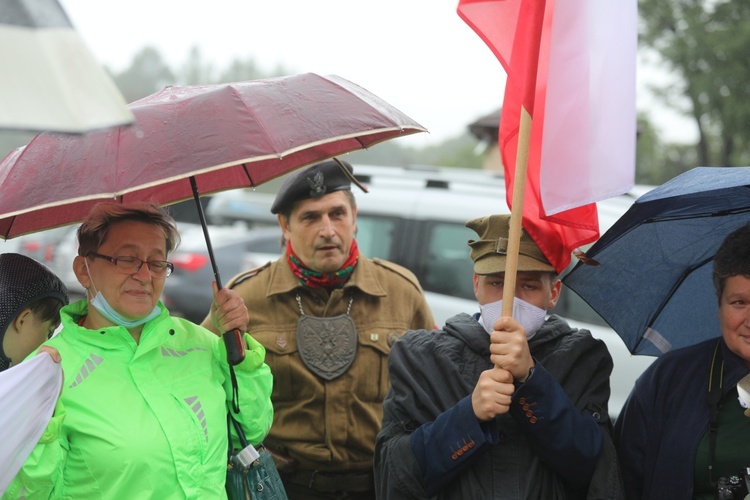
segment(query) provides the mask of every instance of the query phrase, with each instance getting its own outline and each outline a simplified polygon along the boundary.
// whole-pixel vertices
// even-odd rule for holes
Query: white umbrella
[[[106,71],[97,63],[80,38],[57,0],[5,0],[0,11],[0,66],[4,75],[0,80],[0,129],[78,133],[132,123],[134,118],[123,97]]]

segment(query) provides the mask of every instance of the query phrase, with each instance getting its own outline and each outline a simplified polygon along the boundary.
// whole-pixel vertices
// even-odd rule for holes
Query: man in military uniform
[[[442,330],[408,332],[394,347],[389,359],[391,389],[384,403],[383,427],[377,439],[374,470],[379,498],[391,500],[410,499],[612,499],[624,498],[615,448],[611,436],[612,424],[608,416],[609,378],[614,364],[604,342],[593,337],[589,331],[572,327],[560,317],[546,314],[558,301],[562,286],[554,268],[535,241],[525,232],[521,235],[512,316],[501,316],[510,216],[506,214],[474,218],[465,224],[479,235],[468,242],[474,266],[473,284],[479,311],[472,314],[461,313],[447,320]]]
[[[266,361],[274,375],[273,402],[275,414],[272,428],[265,444],[274,454],[289,497],[293,499],[375,499],[372,469],[375,439],[381,426],[382,404],[389,386],[387,359],[392,344],[409,329],[433,329],[434,321],[416,277],[405,268],[381,259],[370,259],[359,253],[355,237],[357,209],[351,187],[354,178],[350,164],[333,160],[317,164],[289,175],[278,193],[271,210],[278,218],[286,243],[285,254],[276,261],[235,277],[228,285],[244,298],[250,317],[247,331],[266,347]],[[202,325],[213,329],[208,317]]]

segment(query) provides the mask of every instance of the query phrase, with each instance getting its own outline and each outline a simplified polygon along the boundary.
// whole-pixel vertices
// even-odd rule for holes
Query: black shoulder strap
[[[712,359],[709,379],[708,396],[708,402],[710,407],[709,434],[709,460],[708,464],[709,474],[709,481],[711,485],[715,485],[712,475],[715,455],[718,425],[719,403],[721,399],[723,372],[723,360],[721,346],[721,338],[716,345]]]

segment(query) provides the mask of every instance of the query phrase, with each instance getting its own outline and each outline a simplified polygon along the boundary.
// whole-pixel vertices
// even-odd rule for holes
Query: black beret
[[[349,175],[347,175],[336,160],[328,160],[299,170],[289,174],[279,190],[271,208],[271,213],[276,214],[289,210],[295,202],[306,199],[317,198],[336,191],[351,190],[351,178],[353,178],[353,167],[347,162],[341,161],[348,171]]]

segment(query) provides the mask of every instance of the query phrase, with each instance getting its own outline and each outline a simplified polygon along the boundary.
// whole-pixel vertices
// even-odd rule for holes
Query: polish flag
[[[635,101],[635,74],[637,39],[637,0],[459,0],[458,14],[485,42],[498,58],[508,74],[500,123],[499,145],[505,169],[508,204],[511,205],[516,162],[520,116],[524,111],[532,117],[522,224],[560,273],[569,263],[571,251],[600,237],[595,202],[627,192],[633,185],[635,172],[636,108]]]

